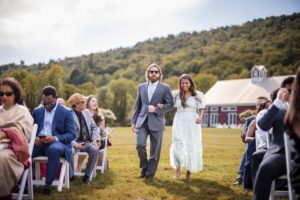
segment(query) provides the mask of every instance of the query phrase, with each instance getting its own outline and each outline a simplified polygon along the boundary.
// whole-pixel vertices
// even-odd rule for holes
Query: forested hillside
[[[210,30],[190,33],[183,32],[178,35],[170,35],[160,38],[152,38],[143,42],[139,42],[132,47],[115,49],[103,52],[56,60],[51,59],[48,63],[42,63],[26,66],[26,60],[19,65],[14,63],[0,66],[1,76],[13,75],[21,81],[25,91],[27,104],[31,108],[37,105],[40,100],[39,94],[43,86],[51,84],[57,87],[61,96],[66,99],[74,92],[81,92],[85,94],[97,94],[100,107],[109,108],[117,115],[117,124],[123,125],[128,123],[129,114],[133,104],[136,86],[140,82],[144,81],[144,70],[152,62],[158,63],[163,69],[165,81],[171,85],[173,89],[177,88],[178,76],[185,72],[192,75],[199,89],[205,92],[218,80],[244,78],[250,77],[250,69],[255,65],[265,65],[268,70],[268,76],[294,74],[300,63],[300,12],[289,16],[271,17],[247,22],[240,26],[228,26]]]

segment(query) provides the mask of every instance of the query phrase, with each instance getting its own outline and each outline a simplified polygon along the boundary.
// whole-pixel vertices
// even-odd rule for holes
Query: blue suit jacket
[[[59,104],[58,103],[55,113],[52,124],[52,135],[58,137],[59,141],[63,143],[65,147],[65,158],[69,161],[70,161],[72,154],[72,148],[71,143],[75,138],[75,123],[72,114],[73,111],[64,107]],[[32,115],[33,113],[34,123],[38,124],[38,129],[37,134],[38,136],[44,125],[44,118],[45,110],[44,106],[40,106],[40,107],[34,109]]]

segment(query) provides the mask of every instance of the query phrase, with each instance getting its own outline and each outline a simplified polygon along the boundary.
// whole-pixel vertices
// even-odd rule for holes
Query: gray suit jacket
[[[96,140],[100,140],[99,129],[95,123],[88,109],[86,109],[82,111],[83,116],[86,122],[88,128],[88,132],[90,137],[92,140],[92,141]],[[77,139],[79,138],[80,130],[80,124],[78,120],[78,118],[75,112],[72,112],[75,123],[76,124],[75,129],[76,137],[75,135],[75,140],[72,141],[72,146],[73,146],[77,143],[76,140]]]
[[[163,131],[165,123],[164,113],[169,111],[173,109],[173,100],[170,88],[168,85],[161,82],[158,82],[156,89],[153,94],[151,101],[149,103],[148,94],[148,82],[139,85],[136,96],[136,100],[132,116],[131,124],[134,124],[136,128],[140,128],[147,118],[148,125],[150,130],[155,131]],[[148,105],[152,105],[156,107],[156,113],[148,113]],[[162,108],[157,107],[157,103],[163,104]]]
[[[278,108],[274,105],[272,105],[268,110],[260,119],[258,122],[259,127],[263,130],[266,131],[273,127],[273,131],[270,143],[270,145],[266,153],[267,154],[271,154],[280,152],[280,153],[284,152],[284,140],[283,136],[284,130],[284,118],[286,111]]]

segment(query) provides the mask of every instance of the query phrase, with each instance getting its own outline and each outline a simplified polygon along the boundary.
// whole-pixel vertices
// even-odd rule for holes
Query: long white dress
[[[186,102],[187,106],[184,108],[181,104],[181,100],[177,92],[173,92],[174,105],[177,109],[174,119],[172,129],[172,142],[170,150],[170,163],[173,168],[181,167],[185,167],[188,171],[195,172],[203,170],[202,145],[202,133],[200,124],[196,124],[196,120],[198,116],[197,111],[201,108],[205,109],[205,101],[204,96],[202,92],[197,92],[197,96],[190,96]]]

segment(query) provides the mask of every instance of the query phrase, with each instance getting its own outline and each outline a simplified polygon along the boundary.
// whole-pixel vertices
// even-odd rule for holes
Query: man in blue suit
[[[35,141],[35,145],[33,151],[33,157],[42,156],[47,156],[48,158],[47,168],[46,175],[46,180],[45,185],[43,190],[43,194],[50,195],[51,193],[51,186],[54,179],[59,166],[60,157],[65,157],[69,162],[71,161],[72,149],[71,143],[75,138],[75,123],[72,115],[72,111],[60,105],[57,101],[57,94],[56,89],[52,86],[46,86],[42,92],[42,105],[34,109],[33,114],[34,121],[38,126],[37,137]]]

